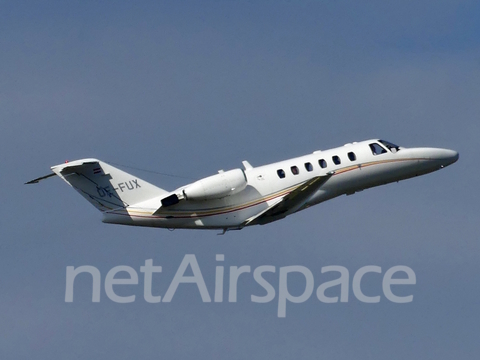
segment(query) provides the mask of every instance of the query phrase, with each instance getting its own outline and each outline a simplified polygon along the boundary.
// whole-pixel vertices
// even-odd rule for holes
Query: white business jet
[[[103,222],[117,224],[175,229],[222,229],[224,234],[227,230],[239,230],[247,226],[270,223],[311,206],[344,194],[350,195],[368,188],[398,181],[429,173],[445,167],[457,161],[460,155],[454,150],[434,148],[404,148],[383,140],[368,140],[348,144],[340,147],[257,167],[251,166],[247,161],[243,161],[243,168],[226,171],[220,170],[217,174],[202,179],[169,192],[97,159],[83,159],[52,166],[52,174],[27,182],[30,184],[57,175],[75,189],[103,214]]]

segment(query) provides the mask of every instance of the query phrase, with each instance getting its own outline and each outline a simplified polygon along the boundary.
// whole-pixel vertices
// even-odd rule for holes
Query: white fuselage
[[[154,198],[124,209],[108,211],[104,213],[104,222],[131,225],[168,228],[239,229],[246,220],[264,210],[283,197],[300,186],[313,177],[331,175],[326,181],[302,206],[290,210],[278,217],[278,219],[308,207],[344,194],[351,194],[364,189],[406,179],[438,170],[455,162],[458,158],[458,153],[452,150],[432,148],[390,148],[377,140],[367,140],[324,151],[317,151],[307,155],[253,168],[247,167],[244,171],[247,184],[241,191],[220,198],[192,201],[181,201],[177,204],[163,208],[158,211],[161,198]],[[185,189],[189,189],[187,185],[172,193],[180,193]]]

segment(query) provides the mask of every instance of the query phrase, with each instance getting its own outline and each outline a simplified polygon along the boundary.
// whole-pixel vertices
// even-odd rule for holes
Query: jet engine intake
[[[198,201],[202,200],[217,199],[233,195],[245,189],[247,185],[246,175],[242,169],[236,169],[224,172],[199,180],[192,184],[187,186],[183,191],[183,194],[187,200]]]

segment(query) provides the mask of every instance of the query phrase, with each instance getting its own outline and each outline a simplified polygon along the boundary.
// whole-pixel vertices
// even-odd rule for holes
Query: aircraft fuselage
[[[105,211],[103,221],[108,223],[166,228],[215,229],[232,230],[255,224],[265,224],[282,218],[298,211],[344,194],[351,194],[365,189],[406,179],[436,171],[457,161],[458,153],[452,150],[433,148],[403,148],[390,143],[377,140],[367,140],[324,151],[316,151],[310,154],[258,167],[251,167],[247,162],[243,171],[246,186],[236,193],[232,187],[232,194],[217,198],[206,198],[202,200],[190,200],[188,194],[204,184],[189,184],[170,193],[175,202],[167,206],[159,206],[166,195],[161,195],[130,206]],[[288,198],[290,192],[301,196],[302,186],[306,186],[310,192],[313,186],[319,186],[303,201],[293,201]],[[287,207],[277,213],[268,211],[286,199],[290,200],[291,207]],[[322,181],[321,186],[304,184],[317,177],[321,177]],[[264,212],[270,216],[258,216]]]

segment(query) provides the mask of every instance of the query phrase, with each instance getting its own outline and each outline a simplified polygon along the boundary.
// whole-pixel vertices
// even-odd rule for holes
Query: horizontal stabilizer
[[[37,183],[42,180],[58,175],[56,173],[52,173],[47,175],[46,175],[29,181],[24,184],[33,184]]]

